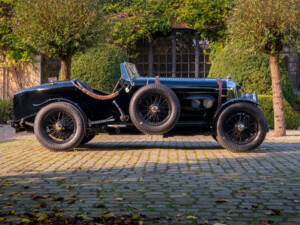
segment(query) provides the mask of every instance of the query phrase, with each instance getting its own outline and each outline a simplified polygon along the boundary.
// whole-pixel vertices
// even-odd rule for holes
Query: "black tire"
[[[64,102],[55,102],[57,103],[52,103],[42,108],[38,113],[35,119],[34,126],[34,132],[37,138],[42,145],[51,150],[57,151],[61,151],[68,150],[72,149],[80,144],[84,138],[86,133],[86,123],[84,117],[80,111],[76,107],[71,104]]]
[[[143,87],[138,90],[134,95],[131,100],[129,108],[130,117],[132,122],[136,127],[137,129],[146,134],[150,134],[159,135],[164,134],[170,131],[176,124],[179,118],[180,114],[180,103],[175,93],[169,88],[165,86],[155,84],[151,84]]]
[[[89,134],[85,136],[81,142],[80,145],[83,145],[91,141],[96,135],[94,134]]]
[[[219,144],[225,148],[233,152],[245,152],[253,150],[257,147],[264,141],[268,128],[265,117],[261,110],[251,103],[237,103],[227,107],[227,108],[223,110],[218,118],[216,128],[216,138]]]

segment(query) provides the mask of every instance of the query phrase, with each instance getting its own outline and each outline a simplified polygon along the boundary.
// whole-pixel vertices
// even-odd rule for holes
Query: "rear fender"
[[[49,99],[41,103],[37,104],[33,104],[34,107],[38,109],[37,111],[38,111],[43,107],[51,103],[58,102],[66,102],[72,104],[74,106],[81,112],[84,122],[87,124],[88,120],[86,114],[83,110],[78,104],[71,100],[64,98],[51,98],[53,99]]]

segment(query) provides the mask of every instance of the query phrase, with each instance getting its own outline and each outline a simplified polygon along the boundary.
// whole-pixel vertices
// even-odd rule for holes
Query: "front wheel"
[[[216,138],[219,143],[225,148],[233,152],[244,152],[252,150],[259,146],[264,140],[268,129],[267,125],[266,120],[261,110],[253,104],[249,103],[237,103],[227,107],[227,108],[223,110],[218,118],[216,129]]]
[[[57,103],[52,103],[42,108],[38,113],[35,119],[34,126],[34,132],[37,138],[42,145],[51,150],[58,151],[68,150],[78,146],[83,140],[85,136],[86,131],[86,127],[84,118],[80,111],[74,106],[68,103],[64,102],[55,102]]]

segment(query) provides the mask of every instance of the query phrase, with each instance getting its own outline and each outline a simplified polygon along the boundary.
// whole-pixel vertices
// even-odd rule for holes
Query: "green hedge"
[[[13,105],[11,101],[5,100],[0,100],[0,124],[6,124],[7,121],[11,119],[12,119]]]
[[[267,120],[268,125],[272,128],[274,128],[274,123],[273,104],[273,97],[270,95],[259,95],[258,97],[258,101],[260,105],[259,107],[263,112]],[[299,125],[299,117],[298,112],[297,114],[285,99],[284,102],[284,110],[286,122],[286,128],[289,129],[297,129]]]
[[[96,89],[110,92],[113,88],[120,77],[120,63],[126,61],[126,56],[124,52],[118,48],[110,44],[101,44],[96,47],[90,49],[83,53],[74,56],[72,63],[72,78],[77,78],[90,84],[91,87]]]
[[[269,65],[269,59],[267,55],[259,55],[249,54],[244,52],[240,52],[236,50],[234,45],[230,44],[223,48],[221,46],[214,44],[213,49],[211,56],[212,65],[208,77],[215,77],[226,78],[230,74],[233,80],[239,83],[244,93],[252,93],[254,92],[258,94],[268,95],[272,95],[272,86],[270,70]],[[283,90],[284,97],[290,104],[290,105],[294,106],[296,102],[296,96],[294,92],[293,87],[282,59],[281,62],[281,78]]]

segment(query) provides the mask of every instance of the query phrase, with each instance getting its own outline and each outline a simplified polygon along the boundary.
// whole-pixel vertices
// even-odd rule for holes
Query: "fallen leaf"
[[[196,220],[198,218],[194,216],[187,216],[186,219],[189,220]]]
[[[0,221],[4,221],[4,218],[2,217],[0,217]]]
[[[265,215],[272,216],[279,216],[283,214],[283,210],[274,209],[270,209],[272,210],[265,212]]]
[[[55,216],[58,217],[62,216],[62,213],[55,213]]]
[[[52,200],[55,201],[63,201],[65,199],[62,197],[53,197]]]
[[[101,195],[97,197],[100,199],[103,199],[104,197],[105,196]]]
[[[47,203],[43,202],[41,203],[40,204],[41,209],[42,208],[46,208],[47,207]]]
[[[101,204],[97,204],[96,206],[95,204],[95,208],[105,208],[105,205]]]
[[[252,208],[256,208],[256,209],[260,207],[258,204],[254,204],[256,205],[252,205]]]
[[[217,202],[215,203],[227,203],[229,201],[225,199],[220,199],[215,201]]]
[[[31,220],[27,218],[24,218],[20,221],[23,223],[30,223],[31,221]]]
[[[262,219],[261,224],[265,225],[269,225],[274,221],[267,220],[263,220]]]
[[[68,196],[71,198],[75,198],[78,197],[74,194],[72,194]]]
[[[34,196],[33,195],[32,200],[37,201],[35,200],[44,199],[42,198],[44,197],[40,196],[36,195],[38,196]]]
[[[227,224],[219,223],[215,223],[212,225],[225,225]]]
[[[77,200],[71,199],[67,201],[67,204],[74,204],[76,201]]]
[[[114,214],[112,213],[107,213],[103,215],[103,218],[106,219],[113,218],[114,216]]]
[[[116,201],[123,201],[123,198],[115,198]]]
[[[10,213],[12,215],[14,215],[15,214],[15,210],[11,210]]]
[[[49,216],[45,213],[38,215],[38,221],[42,221],[47,219],[48,217]]]
[[[62,180],[58,181],[58,184],[66,184],[66,181],[65,180]]]
[[[116,197],[120,196],[116,193],[112,195],[115,197]]]

